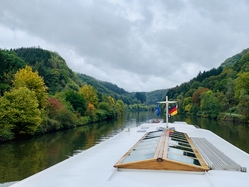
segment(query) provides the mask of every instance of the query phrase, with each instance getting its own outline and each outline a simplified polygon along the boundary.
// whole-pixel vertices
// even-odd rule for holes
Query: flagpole
[[[156,103],[165,103],[166,107],[165,109],[166,111],[166,119],[165,128],[168,128],[168,122],[169,110],[168,112],[169,103],[177,103],[177,101],[168,101],[168,97],[166,94],[166,101],[161,101]]]
[[[168,96],[166,96],[166,121],[165,128],[168,128]]]

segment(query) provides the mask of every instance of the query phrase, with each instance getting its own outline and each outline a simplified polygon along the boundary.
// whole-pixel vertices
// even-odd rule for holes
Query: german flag
[[[173,116],[177,114],[177,105],[176,105],[170,109],[169,113],[172,117]]]

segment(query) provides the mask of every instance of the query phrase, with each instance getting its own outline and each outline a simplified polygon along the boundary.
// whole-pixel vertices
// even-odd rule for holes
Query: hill
[[[101,81],[87,75],[83,74],[77,74],[77,75],[84,85],[85,83],[91,85],[96,89],[98,93],[105,94],[112,96],[114,99],[119,100],[117,99],[123,100],[124,103],[128,104],[137,103],[137,101],[135,99],[135,98],[134,94],[128,92],[114,84],[107,82]]]
[[[21,48],[12,50],[0,50],[0,62],[1,66],[0,71],[0,115],[0,142],[7,141],[17,138],[28,137],[38,134],[43,134],[63,129],[73,128],[77,126],[91,124],[100,121],[112,119],[122,116],[126,107],[123,101],[119,99],[115,99],[111,96],[124,97],[124,100],[131,101],[137,101],[133,95],[114,85],[99,81],[93,78],[77,74],[70,69],[63,58],[57,53],[37,48]],[[101,92],[97,91],[94,87],[86,83],[94,84]]]
[[[152,105],[157,103],[159,101],[165,100],[166,92],[167,94],[168,89],[160,89],[162,90],[157,90],[149,92],[146,93],[146,102],[148,105]]]
[[[246,54],[249,50],[249,49],[246,49],[242,51],[242,52],[235,55],[231,57],[226,59],[220,66],[223,68],[230,66],[232,66],[238,61],[242,58],[242,56]]]
[[[164,96],[165,96],[166,90],[158,90],[151,92],[146,93],[144,92],[146,99],[141,99],[140,92],[129,93],[123,89],[112,83],[99,80],[87,75],[73,72],[67,65],[64,59],[57,53],[46,50],[39,48],[31,47],[33,48],[21,48],[12,50],[22,61],[22,67],[24,66],[25,62],[29,65],[33,67],[33,69],[38,71],[40,76],[44,77],[45,84],[49,89],[49,94],[55,94],[56,92],[60,92],[67,89],[78,90],[83,84],[87,84],[91,85],[96,89],[98,93],[112,96],[114,99],[119,100],[117,99],[123,100],[124,103],[129,104],[139,103],[154,104]]]
[[[180,112],[182,113],[200,116],[205,117],[210,117],[214,118],[219,117],[218,115],[225,113],[238,115],[242,117],[244,121],[249,122],[249,48],[225,60],[218,68],[214,68],[208,71],[201,72],[194,78],[188,82],[183,83],[179,86],[170,88],[167,95],[172,99],[177,99],[180,106],[179,107]],[[226,118],[227,116],[223,117]]]
[[[96,89],[98,93],[112,96],[115,100],[121,99],[127,104],[137,103],[141,102],[135,97],[135,94],[128,92],[114,84],[107,82],[101,81],[87,75],[73,72],[67,65],[65,60],[57,53],[42,49],[40,48],[32,47],[30,48],[22,48],[10,50],[0,50],[0,59],[1,63],[0,78],[0,91],[3,95],[3,92],[11,87],[13,76],[19,68],[23,68],[27,65],[31,66],[34,71],[38,71],[39,75],[42,76],[47,87],[50,95],[54,95],[56,93],[68,90],[73,90],[78,91],[83,84],[87,84],[91,85]]]

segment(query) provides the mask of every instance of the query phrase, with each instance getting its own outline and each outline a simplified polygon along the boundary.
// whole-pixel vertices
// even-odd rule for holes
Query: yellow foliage
[[[37,71],[33,72],[31,67],[30,66],[26,66],[26,67],[18,71],[15,75],[13,83],[15,88],[25,87],[32,91],[34,91],[39,103],[39,108],[43,108],[45,107],[48,96],[47,92],[47,88],[45,85],[43,78],[39,76]]]
[[[34,133],[40,124],[42,120],[41,117],[41,110],[38,109],[39,104],[35,94],[36,93],[32,91],[25,87],[21,87],[17,89],[13,89],[9,92],[5,92],[4,96],[1,98],[0,111],[1,115],[0,116],[0,120],[2,125],[9,125],[13,126],[13,127],[17,133],[22,134],[34,134]]]
[[[192,104],[190,103],[186,105],[184,109],[185,109],[185,112],[190,113],[191,107],[192,109]]]
[[[86,84],[84,85],[80,88],[79,93],[83,95],[87,102],[87,103],[91,103],[93,106],[97,106],[98,102],[98,98],[97,93],[93,86],[91,86]]]
[[[95,113],[95,108],[93,104],[89,103],[87,107],[87,114],[92,115]]]
[[[111,96],[108,96],[108,98],[112,104],[116,104],[115,103],[114,97],[113,99]]]

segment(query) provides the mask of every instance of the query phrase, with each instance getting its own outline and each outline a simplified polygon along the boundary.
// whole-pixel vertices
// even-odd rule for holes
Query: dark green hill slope
[[[104,94],[109,95],[116,99],[121,99],[127,104],[136,103],[138,102],[135,97],[133,93],[128,92],[114,84],[107,82],[101,81],[89,76],[83,74],[79,74],[72,71],[67,65],[65,61],[58,53],[46,50],[39,48],[33,47],[31,48],[22,48],[11,50],[0,50],[0,60],[1,64],[0,77],[0,89],[1,93],[11,87],[11,81],[13,77],[17,70],[26,66],[27,65],[32,66],[33,70],[37,70],[40,76],[42,76],[50,94],[53,95],[56,93],[64,91],[69,89],[78,91],[83,84],[87,84],[91,85],[95,87],[99,94]]]
[[[155,104],[159,101],[165,100],[165,97],[168,90],[166,89],[160,89],[162,90],[157,90],[149,92],[146,93],[146,103],[149,105]]]
[[[217,117],[221,113],[234,113],[243,116],[243,120],[248,121],[249,123],[249,48],[227,59],[222,63],[220,67],[212,69],[208,71],[201,72],[194,78],[188,82],[184,83],[179,86],[174,87],[169,89],[168,94],[169,98],[178,100],[180,112],[189,114],[206,117]]]
[[[242,51],[242,52],[235,55],[231,57],[226,59],[221,65],[222,68],[224,68],[228,66],[232,66],[238,61],[242,58],[241,57],[249,51],[249,48]]]
[[[25,61],[17,56],[16,55],[13,51],[3,50],[0,49],[0,94],[3,95],[4,91],[8,91],[10,88],[12,84],[12,81],[14,77],[14,74],[21,68],[25,67],[26,63]]]
[[[87,75],[83,74],[77,74],[79,78],[82,82],[83,84],[87,84],[92,85],[96,89],[98,93],[103,94],[109,95],[113,97],[114,99],[119,100],[117,99],[123,100],[124,103],[129,104],[138,103],[140,102],[136,99],[135,94],[131,93],[128,92],[121,88],[116,85],[109,82],[101,81]]]
[[[14,51],[18,57],[22,58],[27,64],[33,67],[33,70],[37,70],[38,71],[40,76],[44,77],[44,81],[49,90],[50,95],[51,94],[55,94],[56,92],[60,92],[67,89],[78,90],[81,83],[79,79],[75,73],[69,68],[68,67],[64,59],[57,53],[42,49],[38,48],[21,48],[19,49],[14,49]]]

